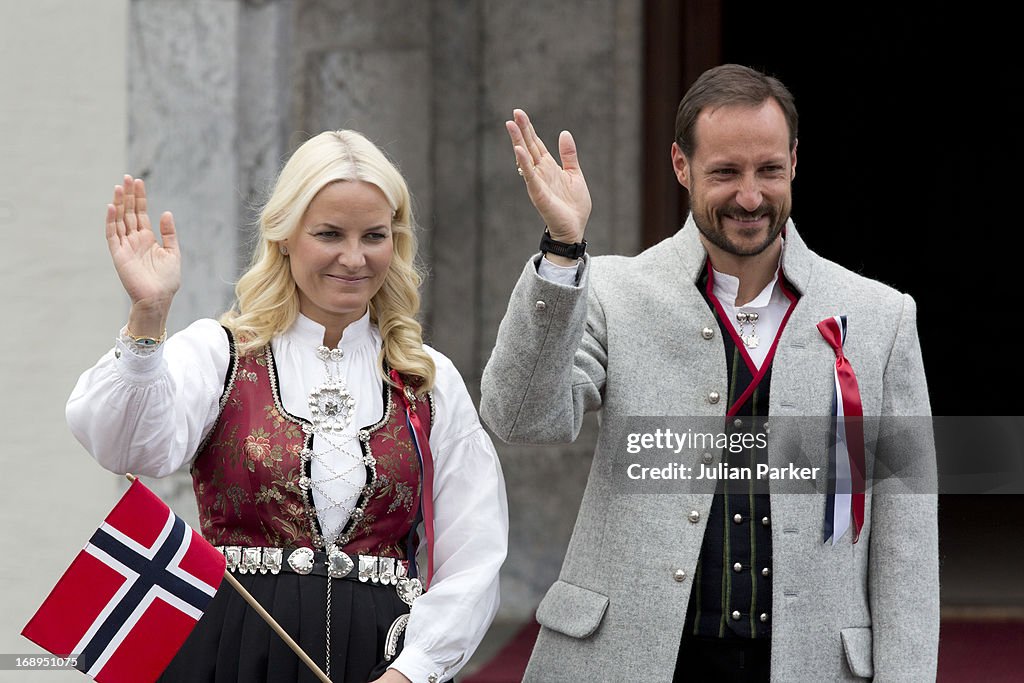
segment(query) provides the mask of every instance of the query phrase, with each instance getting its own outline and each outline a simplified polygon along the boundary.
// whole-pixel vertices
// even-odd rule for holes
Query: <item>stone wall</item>
[[[544,140],[554,149],[560,129],[572,130],[595,203],[587,236],[593,253],[633,253],[639,244],[640,114],[642,4],[633,0],[498,1],[470,0],[262,0],[131,0],[129,28],[129,171],[148,178],[157,210],[175,210],[183,245],[185,274],[171,319],[175,330],[197,317],[218,315],[231,301],[231,284],[248,257],[254,210],[286,155],[308,137],[326,129],[351,128],[363,132],[385,149],[407,177],[421,228],[421,258],[428,271],[423,312],[427,341],[451,357],[475,395],[512,287],[528,256],[534,251],[543,227],[517,177],[504,123],[516,106],[528,110]],[[558,571],[588,471],[596,424],[591,419],[577,443],[560,448],[499,447],[509,493],[511,524],[510,555],[503,574],[503,618],[527,618]],[[196,516],[187,477],[182,473],[154,485],[187,519]]]
[[[39,0],[29,3],[3,3],[0,15],[0,231],[4,245],[0,258],[0,318],[4,329],[0,339],[0,434],[0,596],[0,683],[83,681],[79,671],[17,671],[13,657],[46,654],[19,633],[115,502],[121,483],[119,477],[101,469],[83,450],[65,426],[64,406],[78,376],[111,346],[128,304],[111,264],[104,236],[105,206],[125,165],[125,30],[128,0],[83,3],[78,0]]]

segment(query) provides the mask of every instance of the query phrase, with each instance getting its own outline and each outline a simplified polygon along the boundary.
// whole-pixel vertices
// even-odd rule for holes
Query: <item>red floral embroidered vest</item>
[[[302,454],[313,443],[307,422],[286,413],[281,402],[276,369],[271,349],[237,358],[231,339],[232,359],[217,423],[200,448],[191,468],[203,536],[215,545],[286,547],[309,547],[323,550],[324,544],[310,489],[302,486],[310,475],[310,460]],[[367,470],[366,483],[339,541],[345,552],[407,559],[407,548],[415,549],[421,490],[421,469],[397,390],[385,385],[385,411],[381,421],[358,432]],[[416,400],[414,408],[429,433],[432,415],[432,399]]]

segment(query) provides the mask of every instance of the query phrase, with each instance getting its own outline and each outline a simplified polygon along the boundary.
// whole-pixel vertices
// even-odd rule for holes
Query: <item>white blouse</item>
[[[425,345],[437,368],[433,395],[436,411],[429,442],[434,459],[435,573],[429,590],[413,603],[403,651],[392,666],[414,682],[426,681],[432,673],[440,681],[454,676],[473,653],[493,619],[499,603],[498,573],[507,551],[508,515],[503,475],[492,442],[480,424],[477,411],[457,369],[446,356]],[[81,376],[67,403],[66,418],[73,434],[103,467],[114,472],[163,477],[189,464],[204,437],[216,424],[229,361],[226,335],[217,321],[203,318],[167,340],[151,354],[139,355],[121,340],[90,369]],[[347,327],[339,346],[344,353],[340,362],[323,361],[315,354],[325,335],[323,326],[301,315],[288,330],[271,341],[283,406],[289,413],[309,420],[309,392],[325,381],[330,363],[355,400],[351,424],[341,434],[342,449],[332,449],[314,440],[313,449],[334,459],[327,463],[337,471],[345,470],[345,451],[360,452],[355,440],[356,429],[378,422],[383,413],[383,383],[376,366],[382,339],[367,315]],[[323,530],[342,528],[366,475],[361,467],[351,469],[351,476],[336,478],[323,489],[333,501],[348,500],[348,507],[326,505],[313,493]],[[332,478],[316,468],[322,458],[313,458],[312,480]]]

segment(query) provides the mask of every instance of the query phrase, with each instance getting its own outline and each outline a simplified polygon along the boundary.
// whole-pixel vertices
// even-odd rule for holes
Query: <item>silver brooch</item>
[[[317,350],[317,357],[326,362],[327,360],[338,362],[342,360],[344,356],[344,352],[342,349],[338,348],[331,349],[322,345]]]
[[[239,571],[242,575],[248,573],[255,574],[260,570],[262,565],[262,555],[261,548],[247,548],[242,548],[242,557]]]
[[[372,556],[359,555],[359,566],[358,579],[362,582],[372,581],[374,583],[378,583],[379,579],[377,567],[377,558]]]
[[[292,551],[288,559],[288,563],[292,570],[301,575],[307,575],[313,570],[314,556],[313,552],[310,548],[301,547]]]
[[[336,549],[332,549],[329,556],[328,567],[328,572],[331,578],[339,579],[344,578],[350,573],[354,566],[353,562],[347,554]]]
[[[736,318],[739,325],[738,333],[746,348],[756,348],[759,344],[759,337],[756,332],[756,325],[759,318],[759,314],[755,312],[745,312],[741,311],[736,313]],[[744,332],[746,323],[751,323],[751,329],[748,335]]]
[[[326,373],[326,380],[310,392],[309,399],[309,407],[312,425],[315,431],[326,433],[343,431],[350,423],[354,412],[355,400],[347,388],[342,378],[335,375],[336,368],[332,365],[341,361],[344,355],[341,349],[331,349],[321,345],[317,350],[317,356],[324,362]]]
[[[354,399],[342,382],[334,380],[329,380],[314,389],[309,396],[309,403],[311,416],[314,429],[339,432],[343,431],[350,423],[355,403]]]
[[[396,589],[398,595],[402,601],[411,607],[415,599],[423,595],[423,589],[422,584],[418,578],[404,578],[399,580]]]
[[[401,614],[393,623],[389,629],[386,637],[384,654],[385,660],[389,661],[394,657],[397,652],[398,640],[408,624],[410,614]]]
[[[241,548],[238,546],[228,546],[222,547],[222,551],[226,559],[228,570],[233,572],[237,570],[241,560]]]
[[[384,585],[392,585],[396,583],[395,562],[394,558],[381,557],[378,561],[378,567],[379,571],[380,583]]]
[[[283,551],[281,548],[265,548],[263,552],[263,566],[260,572],[265,573],[269,570],[273,575],[277,575],[280,571],[282,567]]]

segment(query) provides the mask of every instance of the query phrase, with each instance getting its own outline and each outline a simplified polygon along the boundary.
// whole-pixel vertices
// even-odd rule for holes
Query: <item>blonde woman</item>
[[[67,405],[68,422],[75,435],[105,469],[159,477],[190,467],[203,535],[226,554],[229,568],[334,681],[444,681],[454,676],[476,648],[498,607],[498,571],[507,551],[507,505],[500,466],[460,375],[447,358],[421,342],[415,229],[406,182],[376,145],[354,131],[329,131],[309,139],[287,161],[261,214],[259,241],[250,267],[237,283],[237,304],[218,321],[203,319],[165,340],[165,320],[180,282],[180,253],[172,214],[161,215],[157,240],[148,220],[144,181],[126,175],[107,208],[106,235],[113,263],[132,304],[127,323],[106,355],[81,377]],[[314,681],[313,675],[229,586],[223,587],[163,677],[175,681]]]

